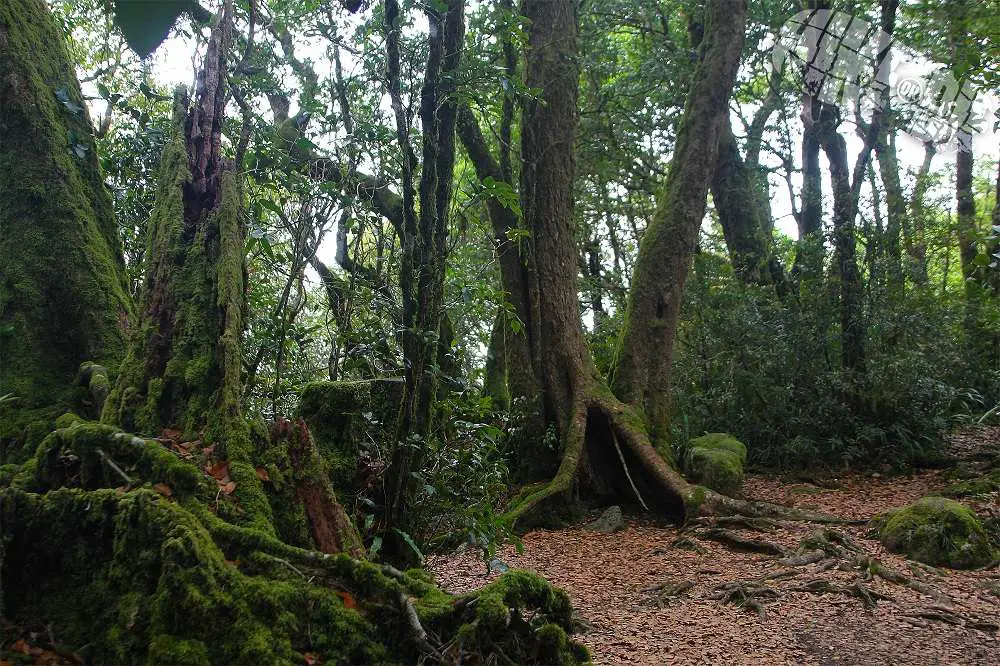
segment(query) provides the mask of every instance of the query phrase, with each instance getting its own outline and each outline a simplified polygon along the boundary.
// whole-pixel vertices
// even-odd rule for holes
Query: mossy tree
[[[586,650],[568,640],[572,613],[566,595],[534,575],[514,571],[476,594],[454,598],[439,591],[421,571],[403,572],[363,560],[356,533],[337,503],[325,467],[303,421],[278,421],[269,434],[240,412],[244,282],[240,186],[223,148],[226,66],[233,7],[227,0],[215,22],[193,104],[183,93],[176,96],[176,133],[163,154],[159,194],[152,218],[143,311],[101,425],[66,413],[23,464],[5,467],[0,478],[0,608],[7,630],[44,624],[53,639],[94,663],[301,663],[314,657],[329,664],[443,662],[491,663],[499,653],[520,663],[579,663],[588,659]],[[15,0],[0,15],[0,46],[31,44],[39,51],[61,41],[54,22],[42,0]],[[224,490],[198,467],[215,456],[236,484]],[[46,339],[27,327],[27,354],[39,356]],[[10,60],[22,72],[35,51],[26,48]],[[73,80],[65,50],[56,49],[57,68]],[[45,380],[53,386],[74,381],[61,370]],[[117,423],[159,439],[144,439],[113,426]],[[99,184],[94,162],[85,176]],[[104,300],[89,307],[114,311]],[[52,225],[51,233],[67,233],[67,226]]]
[[[0,462],[24,437],[24,410],[61,404],[67,408],[77,401],[73,380],[82,362],[92,361],[106,368],[114,367],[124,355],[127,328],[135,319],[125,279],[120,242],[110,199],[102,183],[91,124],[61,33],[51,21],[36,19],[46,11],[40,0],[13,0],[0,6],[0,261],[0,396],[6,396],[0,417]],[[15,415],[10,407],[17,407],[21,416]]]

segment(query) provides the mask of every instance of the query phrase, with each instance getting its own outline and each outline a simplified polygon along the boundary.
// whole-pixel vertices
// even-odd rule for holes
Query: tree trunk
[[[756,170],[758,165],[744,162],[732,131],[731,120],[727,114],[723,120],[720,136],[718,163],[711,181],[712,197],[723,231],[732,264],[737,277],[744,283],[781,286],[784,278],[780,265],[772,251],[772,240],[770,236],[770,211],[766,192],[760,192],[761,186]],[[766,191],[766,178],[763,185]]]
[[[924,287],[928,285],[927,252],[927,243],[925,235],[925,219],[924,198],[930,183],[930,169],[936,150],[933,141],[929,141],[924,144],[924,158],[917,174],[914,187],[909,204],[909,216],[903,220],[910,221],[908,225],[904,224],[903,232],[904,240],[910,260],[912,280],[919,287]]]
[[[91,361],[111,369],[124,357],[126,329],[134,322],[134,312],[125,276],[120,241],[111,202],[100,175],[92,125],[61,33],[42,0],[5,0],[0,7],[0,394],[21,410],[62,404],[64,409],[84,407],[72,403],[73,380],[82,362]],[[0,414],[0,462],[8,445],[21,438],[21,433],[5,413]],[[88,399],[91,414],[101,406]]]
[[[677,520],[700,513],[724,512],[807,516],[790,509],[735,500],[686,482],[653,446],[641,411],[614,396],[598,373],[584,341],[578,303],[576,245],[573,214],[574,138],[577,117],[576,4],[573,0],[528,0],[523,9],[532,26],[527,61],[527,86],[543,90],[541,97],[526,102],[522,127],[522,209],[534,242],[538,281],[533,286],[542,316],[539,327],[547,414],[559,432],[562,456],[558,471],[549,483],[526,487],[504,519],[521,525],[564,513],[575,504],[574,490],[585,484],[595,497],[635,498],[643,507]],[[718,146],[717,132],[736,73],[744,27],[745,5],[741,0],[710,2],[704,58],[697,71],[678,143],[678,150],[657,217],[661,232],[647,233],[642,243],[670,241],[664,233],[669,226],[680,227],[693,237],[704,212],[708,180],[715,165],[696,149],[699,129],[716,132],[705,145]],[[649,332],[652,318],[642,319],[647,302],[634,296],[630,324]],[[675,294],[670,285],[645,284],[641,293]],[[701,204],[682,195],[687,186],[700,188]],[[650,344],[672,346],[672,340],[657,334]],[[691,256],[672,261],[679,274]],[[704,127],[706,110],[714,109],[715,120]],[[683,280],[684,276],[671,273],[659,277]],[[667,203],[685,203],[690,207],[673,209]],[[641,338],[634,333],[626,338],[637,342]],[[693,240],[682,246],[690,251]],[[653,253],[664,256],[663,247]]]
[[[908,224],[905,220],[907,213],[907,204],[900,179],[900,168],[896,149],[895,128],[887,125],[881,131],[875,145],[875,151],[878,162],[879,172],[885,192],[887,207],[887,215],[885,233],[884,256],[887,263],[887,284],[890,295],[897,299],[902,296],[904,287],[904,276],[901,247],[901,230]],[[888,117],[893,117],[890,111]]]
[[[672,165],[655,214],[644,234],[634,269],[625,325],[616,360],[612,383],[616,396],[646,414],[653,442],[664,442],[668,435],[668,412],[673,344],[685,282],[705,211],[707,192],[715,170],[721,136],[728,111],[728,101],[735,79],[743,38],[744,5],[741,1],[709,2],[709,19],[703,51],[704,55],[695,75],[675,147]]]
[[[975,282],[977,247],[976,218],[976,207],[973,189],[974,156],[971,150],[959,150],[956,156],[956,174],[955,179],[956,211],[961,268],[967,297],[971,298],[975,297]]]
[[[429,23],[429,50],[420,97],[420,112],[422,135],[422,158],[419,188],[419,216],[414,209],[411,195],[404,213],[403,255],[400,266],[403,328],[402,335],[405,389],[396,430],[397,443],[387,477],[388,498],[387,519],[389,527],[402,526],[413,483],[412,471],[419,465],[419,451],[431,435],[433,423],[433,405],[438,389],[437,361],[443,315],[445,266],[447,251],[448,208],[451,202],[455,148],[455,132],[458,110],[455,94],[465,30],[464,0],[447,0],[438,8],[425,8]],[[397,127],[404,161],[409,159],[408,127],[397,111]],[[395,55],[390,55],[390,66],[395,68],[393,105],[399,105],[399,56],[397,42]],[[387,12],[391,43],[399,38],[399,21]]]
[[[824,253],[822,216],[823,212],[822,189],[822,173],[819,159],[821,148],[817,128],[814,123],[806,123],[802,141],[802,173],[801,212],[798,219],[798,240],[793,272],[800,282],[812,283],[822,275]],[[811,118],[819,104],[817,100],[810,100],[807,104],[804,113],[809,113]]]

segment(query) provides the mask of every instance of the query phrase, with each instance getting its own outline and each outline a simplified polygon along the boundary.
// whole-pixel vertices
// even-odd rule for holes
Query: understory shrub
[[[790,468],[823,464],[830,466],[891,464],[899,467],[930,462],[938,456],[944,434],[957,417],[997,402],[997,379],[969,354],[962,323],[966,312],[963,298],[911,291],[896,300],[881,294],[868,294],[866,313],[866,364],[864,376],[851,376],[840,368],[839,312],[834,285],[817,285],[779,299],[773,288],[741,285],[721,256],[699,254],[687,286],[675,357],[674,376],[675,440],[710,432],[728,432],[747,444],[750,462],[756,466]]]

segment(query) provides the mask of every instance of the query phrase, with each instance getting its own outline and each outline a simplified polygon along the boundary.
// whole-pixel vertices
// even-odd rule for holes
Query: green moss
[[[3,564],[5,610],[12,619],[47,619],[64,642],[81,647],[84,656],[95,663],[301,663],[301,652],[313,651],[327,663],[376,663],[386,661],[386,641],[359,612],[346,608],[334,590],[308,584],[305,580],[279,581],[246,575],[230,564],[204,528],[185,509],[147,490],[119,495],[112,490],[59,489],[42,496],[10,490],[0,492],[4,534],[10,546]]]
[[[957,482],[946,487],[942,492],[943,495],[950,497],[971,497],[984,495],[995,492],[1000,491],[1000,469],[996,469],[982,474],[974,478],[963,481]]]
[[[40,442],[52,431],[57,417],[65,411],[64,407],[57,405],[47,407],[28,409],[15,408],[16,402],[7,406],[0,406],[0,463],[23,463],[32,455]]]
[[[691,440],[689,446],[692,448],[698,448],[729,451],[737,455],[741,465],[745,465],[747,458],[747,451],[746,446],[731,435],[724,433],[710,433]]]
[[[7,0],[0,5],[0,143],[0,262],[4,268],[0,277],[0,395],[14,393],[23,408],[72,402],[73,380],[81,361],[89,359],[110,367],[124,355],[124,325],[134,317],[123,268],[120,244],[110,199],[102,182],[92,128],[61,31],[43,0]]]
[[[377,405],[373,405],[373,382],[367,381],[351,382],[315,382],[307,384],[301,391],[297,414],[306,421],[320,453],[328,465],[329,478],[338,497],[348,506],[353,505],[358,492],[354,484],[360,453],[360,446],[368,429],[375,427]]]
[[[54,431],[40,444],[33,459],[21,469],[12,484],[19,488],[36,492],[64,486],[73,486],[91,489],[124,486],[127,482],[109,465],[109,460],[131,477],[153,484],[166,482],[177,497],[193,496],[200,493],[207,497],[209,492],[205,478],[195,466],[182,460],[155,441],[148,441],[125,434],[110,426],[82,421],[78,421],[69,427]]]
[[[589,662],[589,655],[584,647],[569,640],[568,635],[572,628],[572,609],[567,595],[534,573],[512,569],[478,592],[463,597],[467,601],[474,601],[470,612],[462,617],[463,622],[457,629],[461,651],[482,652],[495,646],[516,663],[573,664]],[[464,605],[461,599],[457,605]]]
[[[685,473],[693,481],[725,495],[738,496],[743,482],[743,468],[746,458],[746,449],[744,445],[730,436],[723,434],[711,434],[691,440],[689,449],[685,457]]]
[[[71,412],[67,412],[58,417],[55,421],[54,426],[57,429],[65,429],[84,421],[81,417]]]
[[[913,504],[876,518],[871,525],[878,532],[880,540],[888,549],[924,563],[955,568],[972,568],[988,564],[996,556],[987,534],[979,520],[971,510],[958,502],[939,497],[925,497]]]

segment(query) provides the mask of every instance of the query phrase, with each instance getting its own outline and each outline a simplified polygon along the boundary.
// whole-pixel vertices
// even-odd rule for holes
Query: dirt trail
[[[625,530],[610,534],[595,533],[580,526],[556,531],[536,531],[525,535],[522,555],[508,547],[498,556],[509,566],[537,571],[567,590],[588,631],[577,637],[590,648],[597,664],[981,664],[1000,665],[1000,640],[994,626],[1000,623],[1000,570],[958,572],[921,566],[886,552],[876,540],[867,538],[867,526],[836,526],[835,531],[860,549],[801,566],[783,565],[776,556],[741,552],[704,537],[706,529],[682,531],[640,518],[627,519]],[[833,489],[751,476],[744,485],[747,497],[820,510],[847,518],[864,519],[939,491],[948,483],[941,471],[895,477],[851,476],[833,481]],[[443,586],[454,593],[476,589],[497,574],[484,577],[485,566],[475,553],[431,558],[429,565]],[[817,527],[796,522],[759,530],[726,528],[728,533],[793,549]],[[981,444],[997,442],[1000,429],[980,430],[953,440],[955,452],[963,456]],[[865,557],[877,560],[889,575],[904,575],[910,586],[867,574]],[[999,514],[997,493],[966,501],[982,514]],[[744,607],[716,599],[725,592]]]

